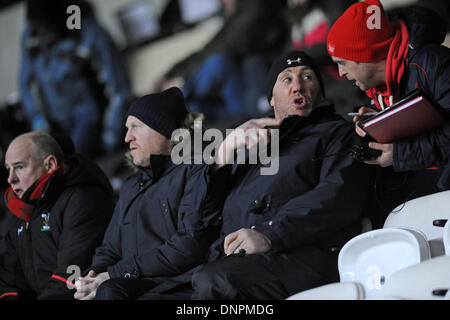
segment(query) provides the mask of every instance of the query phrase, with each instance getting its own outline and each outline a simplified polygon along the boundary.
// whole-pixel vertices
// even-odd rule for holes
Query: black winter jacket
[[[337,252],[342,245],[361,231],[361,223],[373,179],[371,167],[353,160],[349,153],[350,148],[355,143],[353,125],[335,113],[332,105],[323,105],[315,108],[307,118],[292,116],[283,121],[280,128],[279,171],[273,175],[260,175],[261,165],[239,165],[234,173],[231,190],[225,200],[223,207],[223,224],[220,238],[211,247],[209,259],[214,260],[224,256],[223,243],[225,236],[241,228],[251,228],[262,233],[271,240],[272,250],[266,254],[268,259],[282,259],[281,265],[292,264],[297,266],[297,271],[301,272],[305,262],[318,268],[330,281],[335,280],[337,273],[337,263],[329,265],[329,256]],[[283,267],[275,268],[274,273],[278,272],[281,280],[287,283],[296,278],[297,274],[284,274]],[[304,248],[316,248],[322,253],[315,255],[304,254]]]
[[[0,267],[0,296],[7,297],[50,299],[73,299],[74,291],[66,281],[72,282],[83,270],[89,266],[96,247],[100,245],[114,208],[112,189],[106,176],[96,164],[80,156],[70,156],[64,161],[69,164],[70,169],[64,174],[55,174],[49,184],[47,189],[34,208],[29,223],[13,216],[8,226],[7,243],[7,252]],[[48,219],[47,224],[44,220],[43,213]]]
[[[91,269],[97,273],[107,271],[111,278],[151,278],[156,282],[168,277],[183,273],[203,261],[208,248],[212,241],[217,238],[220,216],[215,203],[223,201],[223,196],[217,196],[221,188],[210,183],[212,168],[205,165],[174,165],[169,156],[159,155],[152,155],[150,159],[150,168],[140,168],[139,172],[129,177],[123,184],[113,217],[105,235],[103,243],[96,251]]]
[[[439,15],[433,11],[419,7],[411,7],[404,10],[403,15],[399,16],[407,24],[410,38],[407,58],[405,62],[406,68],[399,85],[399,94],[401,98],[414,89],[420,87],[438,104],[450,113],[450,49],[439,44],[445,39],[445,26],[441,22]],[[434,166],[441,166],[447,164],[450,159],[450,117],[444,125],[422,135],[401,140],[394,142],[394,171],[402,171],[419,170]]]

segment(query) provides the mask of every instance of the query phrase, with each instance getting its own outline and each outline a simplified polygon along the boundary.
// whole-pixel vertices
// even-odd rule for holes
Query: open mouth
[[[305,106],[306,102],[306,99],[303,97],[298,97],[293,100],[293,104],[298,107],[302,107]]]

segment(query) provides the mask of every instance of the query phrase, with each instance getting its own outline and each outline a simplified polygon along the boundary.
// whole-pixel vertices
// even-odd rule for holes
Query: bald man
[[[0,267],[0,299],[73,299],[74,282],[81,271],[88,266],[95,249],[101,242],[113,210],[112,189],[106,176],[95,164],[80,156],[64,156],[60,146],[50,135],[39,132],[31,132],[16,137],[10,144],[5,155],[5,167],[8,172],[7,181],[9,185],[4,197],[7,208],[12,217],[7,226],[8,231],[6,238],[7,251]]]

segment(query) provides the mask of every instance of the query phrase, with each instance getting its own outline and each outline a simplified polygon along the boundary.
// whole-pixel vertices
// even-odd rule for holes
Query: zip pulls
[[[383,96],[381,95],[377,95],[377,99],[383,111],[384,110],[386,109],[384,102]],[[393,97],[391,94],[389,97],[389,104],[388,108],[389,107],[393,105]]]

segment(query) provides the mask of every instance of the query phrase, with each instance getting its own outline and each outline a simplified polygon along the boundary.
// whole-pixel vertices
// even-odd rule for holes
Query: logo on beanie
[[[329,44],[328,46],[328,50],[332,53],[334,53],[335,47],[333,44]]]
[[[288,65],[290,65],[295,62],[300,63],[298,64],[302,63],[302,59],[300,57],[294,60],[288,59],[286,61]]]

